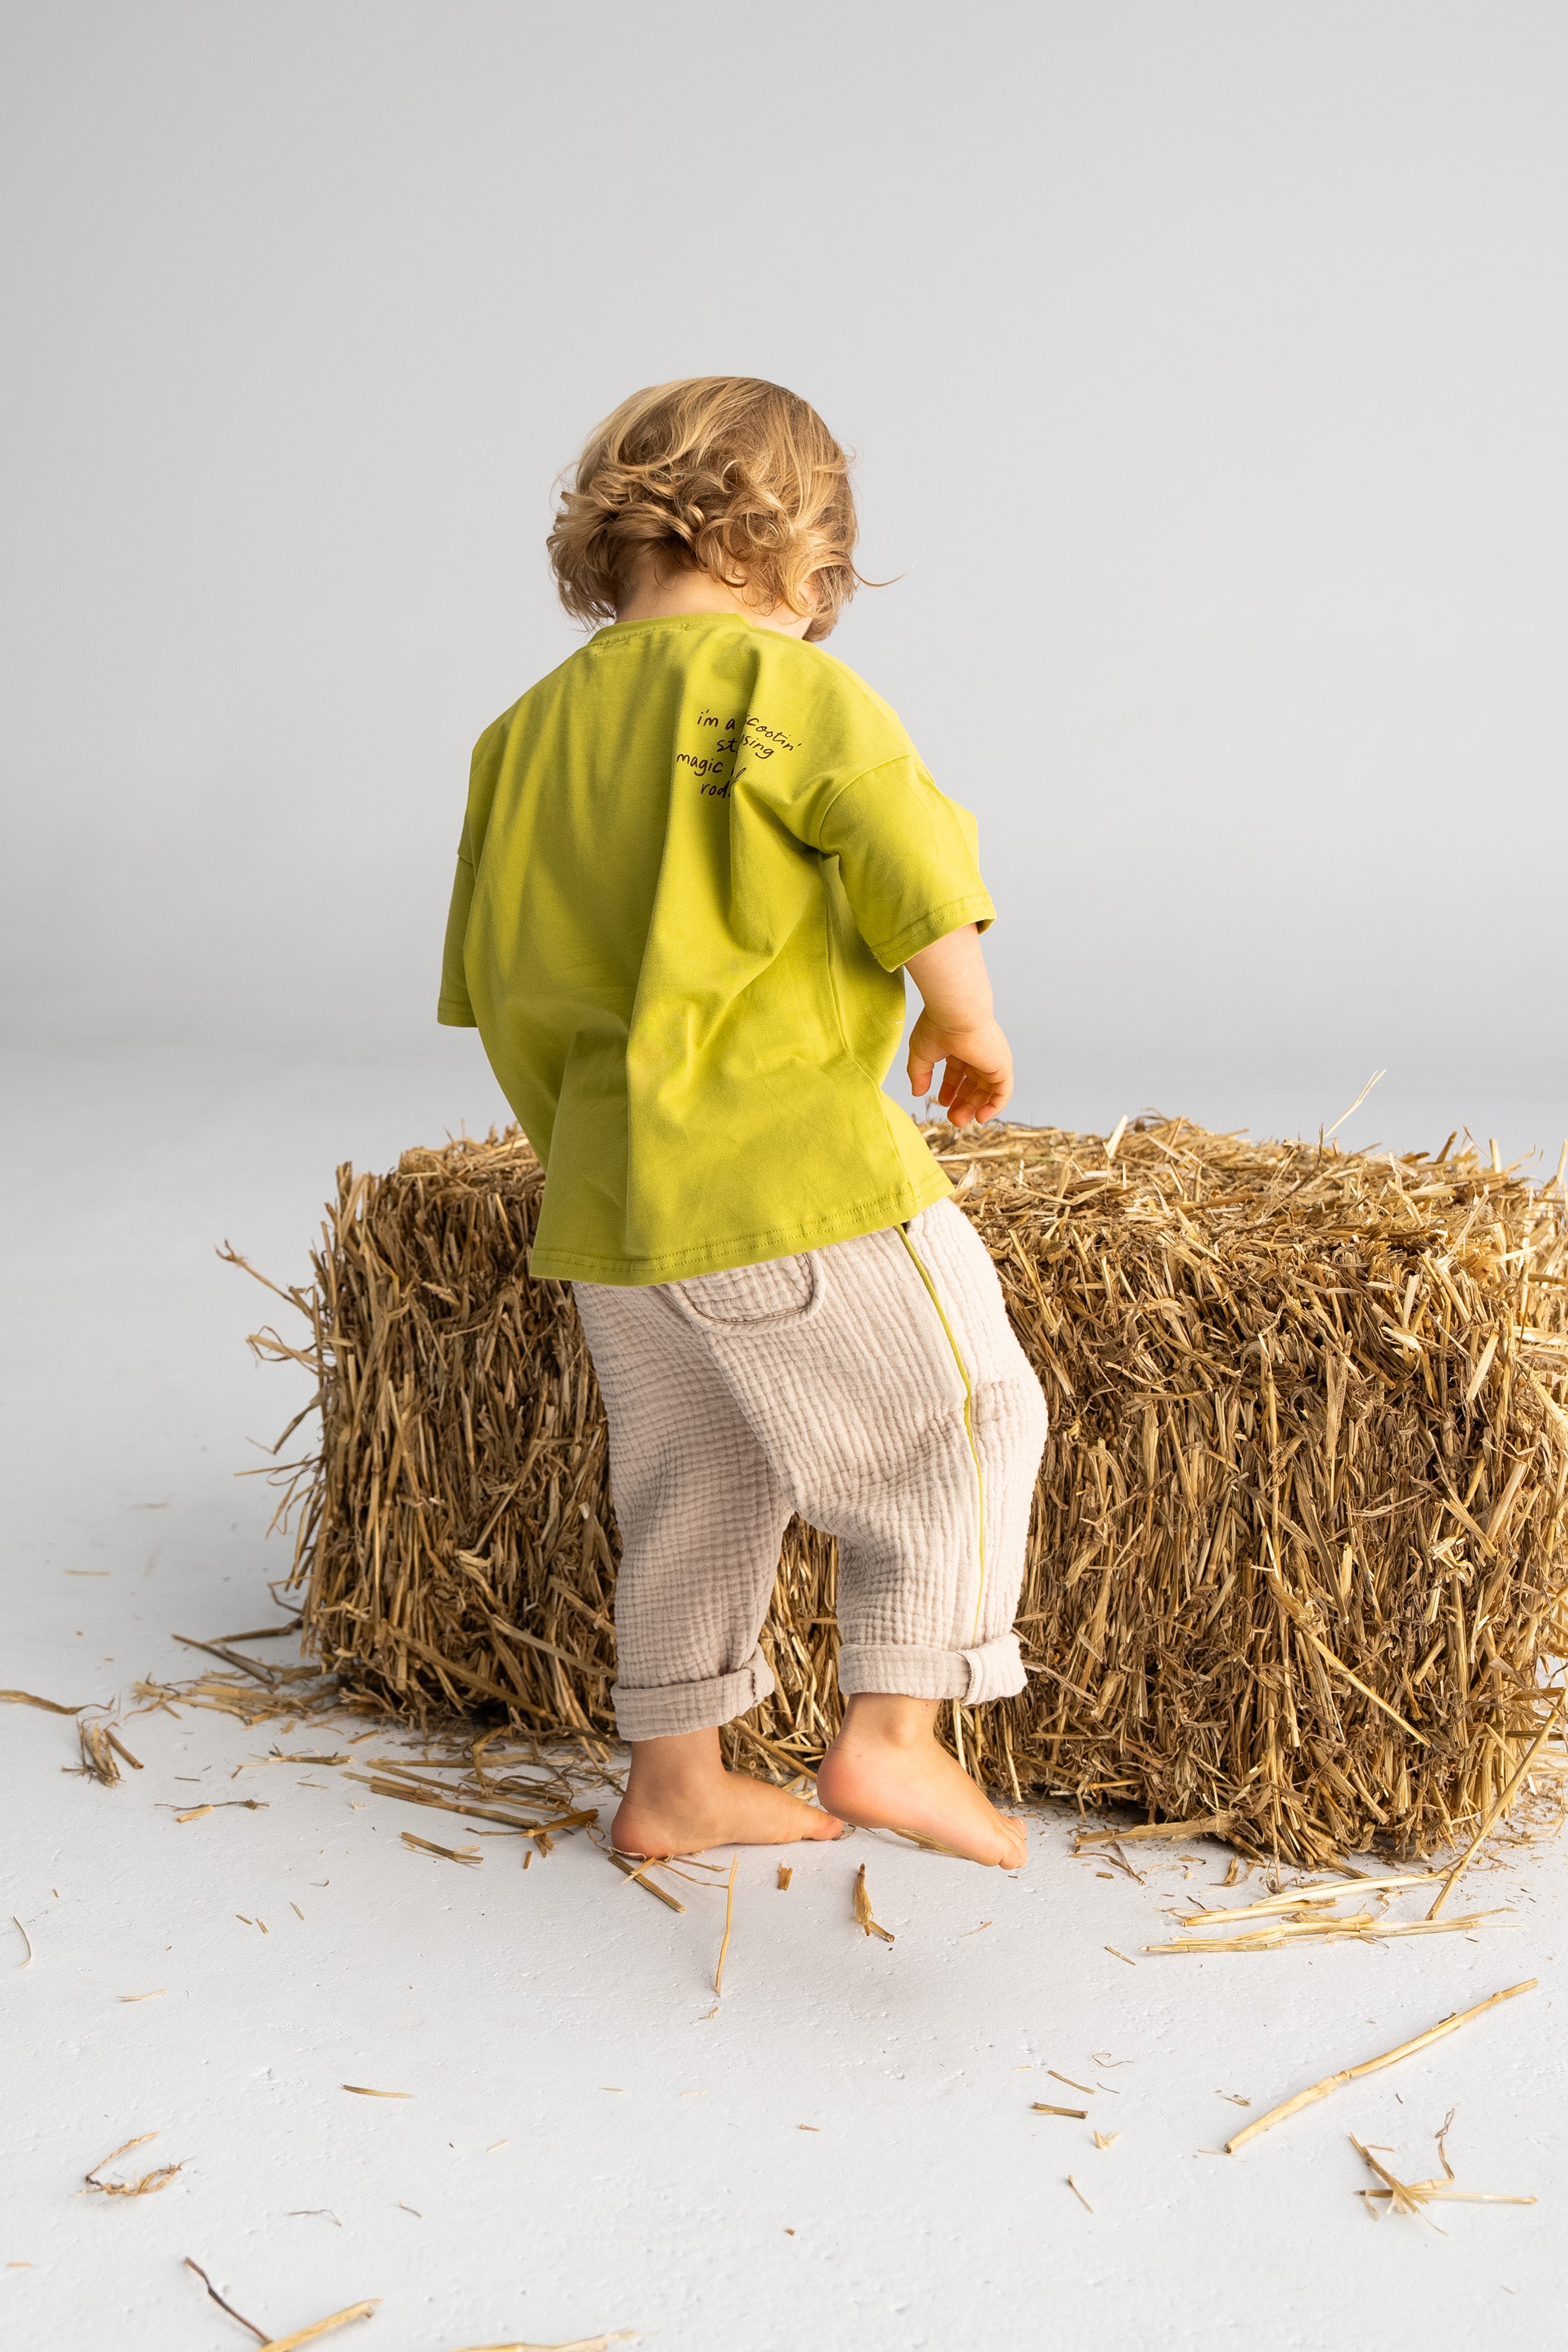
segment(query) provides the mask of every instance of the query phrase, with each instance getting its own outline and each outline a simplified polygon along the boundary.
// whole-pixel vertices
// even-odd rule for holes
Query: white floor
[[[1500,1931],[1241,1958],[1146,1958],[1172,1906],[1223,1874],[1219,1848],[1185,1845],[1136,1883],[1071,1853],[1066,1815],[1040,1819],[1027,1874],[1006,1880],[869,1837],[795,1853],[792,1889],[777,1891],[772,1857],[743,1854],[723,2003],[711,2014],[723,1896],[695,1894],[678,1917],[622,1882],[580,1837],[524,1873],[506,1839],[472,1872],[411,1854],[397,1834],[411,1816],[328,1769],[249,1769],[233,1788],[268,1807],[173,1821],[273,1742],[210,1715],[142,1716],[126,1732],[145,1768],[111,1790],[68,1775],[76,1738],[63,1717],[0,1706],[7,1854],[0,1920],[7,2021],[0,2327],[47,2352],[218,2352],[252,2342],[181,2265],[192,2256],[242,2313],[278,2335],[374,2295],[375,2317],[329,2341],[418,2352],[629,2331],[672,2352],[915,2352],[915,2347],[1160,2347],[1233,2341],[1290,2347],[1550,2343],[1561,2323],[1564,2068],[1555,1943],[1568,1940],[1568,1849],[1541,1844],[1469,1881],[1467,1906],[1516,1906]],[[153,1055],[96,1060],[17,1055],[7,1064],[5,1684],[73,1704],[191,1670],[171,1633],[219,1634],[266,1622],[283,1550],[263,1543],[265,1482],[235,1479],[300,1401],[291,1375],[250,1365],[242,1339],[276,1304],[211,1255],[225,1235],[278,1279],[295,1279],[335,1159],[371,1163],[500,1108],[465,1040],[427,1066],[298,1065]],[[1339,2094],[1232,2159],[1213,2151],[1251,2113],[1528,1975],[1541,1987],[1416,2059]],[[1433,2137],[1449,2108],[1460,2185],[1538,2197],[1537,2205],[1435,2208],[1441,2227],[1366,2215],[1352,2131],[1408,2179],[1437,2170]],[[172,2186],[139,2201],[78,2195],[85,2170],[124,2139],[155,2133],[110,2173],[179,2161]],[[862,1860],[891,1948],[853,1930],[850,1890]],[[1087,2107],[1089,2123],[1030,2114],[1032,2101]],[[345,2082],[412,2094],[396,2102],[350,2095]]]

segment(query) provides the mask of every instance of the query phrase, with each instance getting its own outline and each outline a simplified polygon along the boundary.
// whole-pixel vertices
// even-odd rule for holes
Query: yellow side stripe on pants
[[[973,1391],[967,1365],[932,1278],[912,1241],[906,1226],[898,1227],[901,1237],[941,1322],[964,1386],[964,1423],[976,1477],[978,1528],[978,1580],[971,1643],[977,1643],[986,1584],[985,1522],[985,1496],[983,1473],[976,1438],[972,1411]]]

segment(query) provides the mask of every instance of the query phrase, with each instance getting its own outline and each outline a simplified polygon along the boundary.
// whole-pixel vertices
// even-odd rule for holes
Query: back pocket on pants
[[[754,1329],[804,1322],[818,1311],[823,1294],[823,1272],[820,1253],[807,1253],[694,1277],[666,1286],[673,1301],[698,1323],[719,1329]]]

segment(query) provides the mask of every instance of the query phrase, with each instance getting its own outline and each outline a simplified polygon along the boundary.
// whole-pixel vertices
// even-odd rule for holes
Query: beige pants
[[[774,1678],[758,1646],[776,1578],[782,1535],[793,1513],[839,1539],[840,1688],[977,1702],[1019,1692],[1026,1681],[1011,1622],[1017,1606],[1033,1486],[1046,1432],[1045,1399],[1011,1330],[990,1256],[962,1213],[946,1201],[899,1226],[803,1255],[664,1285],[622,1287],[577,1283],[573,1288],[608,1412],[612,1491],[623,1546],[616,1607],[620,1679],[612,1694],[622,1736],[634,1740],[718,1726],[769,1695]]]

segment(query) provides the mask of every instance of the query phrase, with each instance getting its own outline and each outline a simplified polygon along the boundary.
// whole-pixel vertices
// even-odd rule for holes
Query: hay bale
[[[1019,1621],[1031,1678],[1025,1695],[961,1719],[970,1763],[999,1788],[1135,1805],[1162,1819],[1218,1818],[1243,1848],[1307,1863],[1385,1837],[1416,1852],[1453,1841],[1487,1809],[1539,1721],[1539,1666],[1563,1647],[1568,1480],[1568,1243],[1561,1182],[1542,1190],[1468,1151],[1371,1157],[1304,1143],[1251,1143],[1150,1118],[1107,1143],[1044,1128],[928,1132],[998,1266],[1015,1326],[1052,1405]],[[290,1294],[312,1323],[303,1360],[320,1375],[322,1451],[295,1474],[301,1513],[295,1564],[309,1641],[345,1678],[401,1710],[498,1708],[534,1733],[611,1733],[615,1541],[601,1408],[568,1288],[525,1272],[543,1177],[517,1131],[407,1153],[389,1176],[342,1171],[310,1289]],[[765,1643],[779,1688],[730,1735],[732,1748],[766,1771],[811,1766],[836,1727],[834,1546],[798,1523],[789,1530]]]

